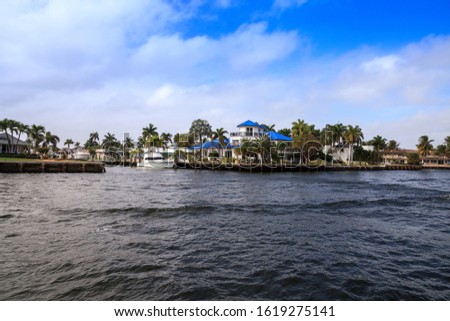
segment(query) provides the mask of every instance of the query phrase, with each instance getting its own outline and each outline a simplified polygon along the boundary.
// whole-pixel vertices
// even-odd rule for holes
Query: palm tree
[[[164,132],[160,135],[160,139],[165,148],[167,148],[168,144],[171,143],[172,143],[172,134]]]
[[[212,132],[212,140],[218,139],[219,145],[219,155],[221,155],[221,147],[224,146],[225,146],[225,142],[226,138],[225,134],[228,134],[228,131],[224,130],[224,128],[217,128],[216,130]]]
[[[269,125],[263,124],[260,126],[264,127],[265,131],[270,132],[270,131],[274,131],[275,129],[276,124],[275,126],[275,124]]]
[[[68,150],[68,153],[70,153],[70,145],[74,143],[75,142],[71,139],[66,139],[65,143],[64,141],[64,146],[68,145],[67,146]]]
[[[395,150],[399,148],[400,144],[395,140],[389,140],[389,142],[387,144],[387,149],[390,150]]]
[[[292,125],[292,137],[294,141],[294,146],[299,147],[303,146],[308,140],[315,140],[317,136],[319,136],[320,132],[316,129],[314,124],[311,125],[307,123],[303,120],[298,119],[298,120],[293,122]]]
[[[7,150],[8,152],[11,144],[10,138],[8,132],[9,127],[10,123],[10,120],[5,118],[6,119],[1,120],[0,123],[0,131],[4,131],[5,133],[8,144],[8,150]]]
[[[278,130],[278,133],[288,137],[290,137],[292,132],[291,129],[287,128],[282,128],[284,129]]]
[[[45,127],[40,125],[36,125],[34,124],[29,128],[29,132],[27,133],[28,137],[32,140],[33,144],[33,149],[34,153],[36,153],[38,149],[41,142],[44,141],[45,135]]]
[[[350,149],[349,158],[351,164],[353,161],[353,147],[355,144],[359,146],[364,138],[361,128],[357,125],[355,126],[349,125],[346,127],[346,131],[342,134],[345,140],[349,145]]]
[[[5,132],[7,141],[8,143],[8,147],[7,151],[11,153],[15,151],[13,149],[16,145],[17,147],[17,141],[15,145],[14,142],[14,134],[18,134],[18,128],[20,123],[17,121],[5,118],[1,121],[0,122],[0,130],[2,130]],[[9,134],[8,132],[9,129]]]
[[[13,153],[14,152],[13,148],[14,138],[14,134],[18,134],[18,130],[19,122],[14,120],[9,120],[8,123],[8,128],[10,132],[10,135],[8,143],[9,145],[9,152]]]
[[[15,147],[17,154],[18,152],[18,147],[21,135],[24,133],[27,133],[29,130],[29,126],[24,124],[20,122],[18,122],[17,129],[18,133],[18,137],[16,143],[16,147]]]
[[[43,147],[48,147],[52,146],[56,148],[58,143],[60,142],[60,138],[58,136],[54,135],[49,131],[47,131],[44,136]]]
[[[104,136],[104,138],[102,142],[102,147],[106,150],[110,149],[111,148],[118,147],[120,146],[120,142],[116,139],[114,134],[108,133]]]
[[[89,148],[94,147],[99,145],[99,136],[98,132],[92,132],[89,137],[85,144],[85,148]]]
[[[445,140],[446,150],[448,153],[450,150],[450,136],[446,136],[444,140]]]
[[[379,155],[380,151],[385,149],[386,147],[386,143],[387,139],[380,136],[380,135],[376,135],[370,142],[370,144],[376,149],[377,153],[377,163],[379,160]]]
[[[148,126],[143,128],[142,131],[142,135],[145,141],[146,140],[150,137],[155,137],[153,136],[158,135],[157,128],[151,123],[150,122]]]
[[[341,143],[344,139],[344,133],[346,132],[347,128],[342,123],[338,123],[334,125],[332,125],[331,130],[332,130],[334,139],[336,139],[338,143]]]
[[[416,145],[420,154],[423,156],[427,156],[431,151],[433,149],[433,145],[431,143],[435,140],[430,140],[428,136],[426,135],[424,135],[419,138],[419,144]]]

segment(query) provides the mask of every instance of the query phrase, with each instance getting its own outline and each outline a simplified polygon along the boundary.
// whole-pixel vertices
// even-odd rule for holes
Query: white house
[[[237,126],[238,130],[238,132],[231,132],[230,135],[230,144],[233,146],[237,146],[241,145],[241,141],[244,139],[254,139],[261,136],[265,134],[265,128],[262,126],[252,121],[248,120]]]

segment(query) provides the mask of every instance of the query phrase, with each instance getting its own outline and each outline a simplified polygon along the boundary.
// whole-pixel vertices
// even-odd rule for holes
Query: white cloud
[[[236,30],[218,38],[203,35],[188,37],[176,32],[177,23],[189,18],[192,13],[191,7],[183,11],[174,9],[164,1],[103,1],[99,2],[85,1],[10,1],[3,5],[0,18],[0,118],[13,118],[28,123],[41,123],[64,138],[70,137],[83,142],[91,131],[123,133],[130,131],[135,139],[144,125],[151,121],[162,131],[188,131],[191,121],[199,117],[208,119],[214,127],[223,127],[231,132],[239,122],[249,119],[265,123],[275,123],[278,128],[289,127],[292,121],[301,118],[320,127],[333,122],[360,124],[368,139],[377,134],[400,141],[403,147],[414,147],[418,135],[428,134],[437,140],[450,134],[448,123],[450,104],[450,37],[429,37],[389,53],[375,48],[362,48],[338,57],[311,57],[303,55],[306,42],[297,31],[270,31],[265,23],[244,24]]]
[[[386,55],[388,56],[378,57],[366,62],[363,62],[360,66],[363,71],[370,73],[382,72],[393,71],[400,62],[400,58],[395,55]]]
[[[275,0],[273,6],[275,8],[284,10],[290,7],[300,6],[306,3],[307,3],[308,0]]]

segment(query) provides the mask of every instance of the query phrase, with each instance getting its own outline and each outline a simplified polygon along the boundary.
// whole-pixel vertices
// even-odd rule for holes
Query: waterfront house
[[[237,132],[230,132],[230,144],[233,146],[240,146],[243,139],[248,139],[252,140],[262,136],[265,132],[265,127],[258,124],[258,123],[248,120],[237,126],[238,130]]]
[[[278,133],[273,131],[267,131],[266,127],[259,124],[250,120],[247,120],[237,126],[238,130],[237,132],[231,132],[230,135],[229,145],[227,148],[231,147],[231,153],[227,155],[237,158],[242,158],[240,147],[242,147],[243,140],[251,141],[255,140],[264,136],[267,136],[271,144],[283,144],[283,150],[292,142],[292,138]]]
[[[0,133],[0,154],[10,153],[14,153],[19,154],[24,153],[27,147],[27,144],[21,140],[13,136],[9,135],[9,138],[11,142],[11,148],[10,148],[8,140],[6,133],[2,132],[4,133]],[[16,147],[17,145],[17,149],[16,151]]]

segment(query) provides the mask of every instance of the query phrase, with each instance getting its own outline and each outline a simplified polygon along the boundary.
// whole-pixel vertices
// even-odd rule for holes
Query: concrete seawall
[[[0,173],[105,173],[105,168],[102,163],[92,162],[61,162],[41,161],[39,162],[0,162]]]
[[[402,165],[380,166],[372,165],[374,166],[307,166],[303,165],[291,166],[278,165],[270,166],[258,164],[248,164],[244,165],[240,164],[222,164],[213,166],[209,164],[193,164],[178,162],[174,168],[181,169],[208,170],[230,171],[249,172],[304,172],[327,171],[369,171],[392,170],[420,170],[425,167],[418,165]]]

